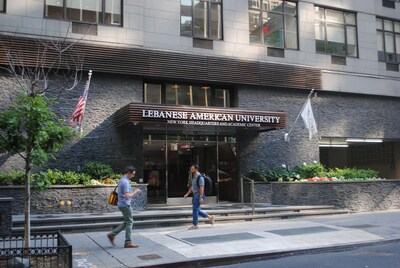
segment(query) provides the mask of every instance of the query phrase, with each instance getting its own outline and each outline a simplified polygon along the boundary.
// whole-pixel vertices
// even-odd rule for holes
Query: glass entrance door
[[[183,195],[187,192],[189,184],[189,168],[194,162],[200,166],[200,172],[205,173],[211,177],[214,183],[213,194],[207,197],[207,202],[230,201],[239,201],[239,187],[236,150],[236,138],[231,136],[219,136],[215,134],[195,135],[169,133],[171,134],[159,135],[150,134],[145,136],[144,145],[145,168],[144,173],[145,182],[149,183],[148,190],[148,200],[150,204],[155,203],[180,204],[190,204],[192,200],[183,198]]]

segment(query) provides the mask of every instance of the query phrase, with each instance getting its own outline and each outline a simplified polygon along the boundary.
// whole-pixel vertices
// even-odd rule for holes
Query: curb
[[[235,255],[225,256],[218,256],[209,258],[199,259],[193,259],[185,261],[181,261],[168,263],[147,265],[141,266],[134,266],[136,267],[159,268],[177,268],[208,267],[213,266],[235,264],[235,263],[244,262],[264,260],[271,259],[278,259],[284,257],[307,254],[335,252],[351,250],[363,247],[377,245],[400,242],[400,238],[396,238],[394,239],[382,240],[352,244],[331,246],[320,248],[301,249],[297,250],[274,252],[264,252],[252,254]]]

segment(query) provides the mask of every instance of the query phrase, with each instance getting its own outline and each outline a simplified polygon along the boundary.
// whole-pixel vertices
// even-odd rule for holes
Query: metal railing
[[[30,238],[31,246],[28,248],[24,248],[24,234],[20,233],[0,236],[0,267],[18,267],[24,264],[34,268],[51,268],[55,267],[60,268],[72,268],[72,247],[60,232],[47,232],[45,233],[32,233]]]
[[[252,213],[254,216],[255,212],[255,198],[254,194],[255,196],[254,180],[251,179],[247,177],[242,175],[241,177],[246,180],[249,181],[250,181],[251,186],[250,190],[251,196],[249,197],[251,197]],[[243,199],[244,199],[242,195],[242,202],[243,204]]]

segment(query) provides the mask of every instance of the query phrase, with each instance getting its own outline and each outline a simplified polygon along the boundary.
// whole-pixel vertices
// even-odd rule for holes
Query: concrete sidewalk
[[[116,237],[116,247],[112,247],[106,236],[107,232],[95,232],[64,234],[67,239],[73,247],[73,267],[96,267],[100,268],[123,267],[201,267],[207,264],[215,264],[234,259],[286,254],[302,251],[317,250],[394,240],[400,239],[400,210],[301,218],[285,220],[267,220],[227,223],[218,223],[218,219],[214,226],[202,223],[197,230],[187,230],[189,226],[133,230],[132,240],[141,246],[136,249],[123,249],[124,231]]]

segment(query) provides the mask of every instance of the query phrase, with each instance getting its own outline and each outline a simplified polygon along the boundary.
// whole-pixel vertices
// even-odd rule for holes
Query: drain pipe
[[[250,181],[251,187],[251,198],[252,212],[253,216],[255,213],[255,198],[254,194],[255,196],[254,180],[251,179],[247,177],[242,175],[242,179],[243,178],[249,181]],[[242,198],[242,205],[244,201],[243,195]]]

